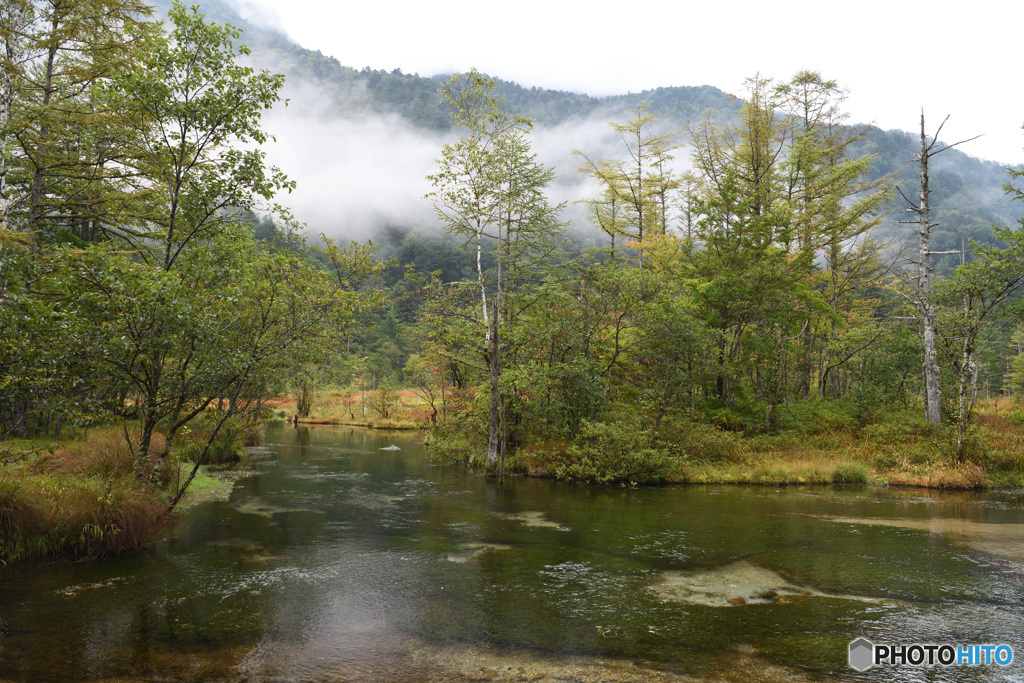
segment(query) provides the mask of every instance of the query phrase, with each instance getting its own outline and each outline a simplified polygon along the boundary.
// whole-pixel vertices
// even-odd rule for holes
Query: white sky
[[[959,149],[971,155],[1009,164],[1024,164],[1024,63],[1021,59],[1024,7],[1022,0],[977,0],[968,3],[945,0],[859,0],[837,3],[814,0],[653,1],[607,3],[575,0],[517,0],[511,3],[490,3],[479,0],[355,0],[235,0],[250,19],[266,18],[303,46],[335,57],[344,65],[431,75],[477,68],[489,74],[524,85],[603,95],[629,93],[662,86],[709,84],[739,95],[745,78],[756,73],[784,81],[801,69],[816,70],[851,91],[846,106],[852,121],[917,132],[923,106],[929,133],[949,114],[942,138],[946,143],[985,134]]]

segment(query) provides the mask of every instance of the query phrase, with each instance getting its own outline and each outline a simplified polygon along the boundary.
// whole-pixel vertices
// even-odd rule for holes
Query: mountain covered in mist
[[[268,150],[269,159],[298,181],[299,188],[291,204],[298,218],[314,231],[355,238],[377,235],[388,241],[433,224],[433,214],[423,195],[429,190],[424,176],[431,172],[442,143],[451,136],[449,113],[437,94],[447,75],[424,76],[343,65],[337,58],[303,48],[278,31],[248,22],[226,0],[199,0],[200,10],[211,20],[241,28],[253,65],[286,74],[288,107],[269,114],[265,127],[278,138],[278,149]],[[733,122],[742,100],[710,85],[665,87],[643,92],[601,97],[529,87],[501,80],[499,74],[490,74],[497,79],[508,107],[535,120],[534,148],[543,162],[555,168],[558,178],[553,199],[567,202],[567,216],[577,237],[588,234],[585,218],[571,204],[594,190],[577,171],[574,148],[598,157],[620,158],[626,153],[607,122],[628,120],[629,110],[644,101],[659,120],[660,131],[674,133],[676,143],[685,143],[684,127],[710,110],[718,124]],[[957,148],[932,159],[931,173],[933,218],[941,224],[933,231],[932,244],[935,250],[959,249],[964,238],[992,241],[992,225],[1010,225],[1024,214],[1024,205],[1009,201],[1002,189],[1008,178],[1005,166],[974,158]],[[910,198],[919,192],[917,168],[913,160],[920,143],[917,134],[868,126],[855,154],[875,154],[872,175],[896,174],[900,188]],[[916,228],[899,222],[915,217],[906,211],[906,203],[896,194],[884,227],[893,241],[909,242],[916,238]],[[676,153],[681,167],[685,167],[685,145]],[[158,0],[158,10],[166,11],[169,1]]]

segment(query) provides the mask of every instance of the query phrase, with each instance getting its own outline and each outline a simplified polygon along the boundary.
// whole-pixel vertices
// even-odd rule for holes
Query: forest
[[[0,17],[4,51],[0,101],[0,561],[43,555],[106,555],[143,545],[190,489],[206,480],[201,466],[231,459],[288,396],[288,416],[300,420],[329,392],[380,402],[382,419],[399,388],[417,393],[414,426],[425,431],[438,461],[466,463],[498,478],[518,473],[624,487],[676,482],[871,483],[970,488],[1024,485],[1024,412],[1015,401],[1024,387],[1020,287],[1024,279],[1024,171],[977,162],[939,139],[943,120],[921,117],[919,138],[849,123],[842,86],[811,70],[781,80],[753,76],[735,102],[709,87],[653,93],[618,104],[609,126],[622,145],[617,157],[576,149],[577,172],[600,190],[572,204],[587,215],[589,234],[567,224],[567,205],[550,200],[557,173],[539,160],[531,143],[536,124],[608,105],[583,96],[528,90],[472,71],[440,80],[349,69],[326,57],[291,50],[315,72],[371,84],[338,110],[394,107],[419,125],[449,132],[428,178],[435,225],[382,226],[375,243],[344,243],[308,233],[285,205],[294,182],[266,161],[263,116],[280,101],[286,76],[253,66],[238,29],[210,22],[197,7],[171,6],[166,25],[137,0],[9,0]],[[663,117],[686,118],[678,136],[666,132]],[[911,175],[891,160],[909,147]]]

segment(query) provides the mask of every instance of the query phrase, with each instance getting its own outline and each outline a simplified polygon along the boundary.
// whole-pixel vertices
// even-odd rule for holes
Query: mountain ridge
[[[420,75],[343,65],[339,59],[301,46],[281,31],[251,22],[226,0],[199,0],[198,7],[212,22],[232,24],[242,32],[242,41],[250,48],[252,65],[286,74],[286,96],[298,103],[311,89],[317,110],[325,120],[363,120],[395,114],[412,127],[432,133],[443,133],[452,128],[448,111],[437,94],[448,74]],[[743,99],[711,85],[689,86],[665,86],[636,93],[594,97],[586,94],[529,87],[495,77],[508,109],[533,119],[538,127],[564,126],[601,117],[606,121],[628,119],[630,110],[643,101],[660,121],[660,132],[680,133],[688,123],[710,112],[718,125],[734,123]],[[988,243],[994,240],[992,225],[1009,225],[1024,216],[1024,206],[1007,198],[1002,189],[1008,179],[1005,165],[971,156],[960,149],[953,149],[932,161],[933,208],[939,226],[932,235],[935,250],[959,249],[965,237]],[[917,135],[898,129],[883,130],[871,124],[851,124],[851,128],[864,131],[863,138],[851,148],[856,156],[875,154],[871,174],[875,178],[894,173],[904,194],[913,197],[918,193],[916,166],[913,159],[921,144]],[[898,236],[909,232],[898,223],[906,206],[898,198],[891,203],[886,229]],[[156,8],[164,13],[170,6],[169,0],[157,0]]]

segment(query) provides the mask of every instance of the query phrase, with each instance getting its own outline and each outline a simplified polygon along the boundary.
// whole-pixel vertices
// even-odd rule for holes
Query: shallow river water
[[[344,428],[270,426],[265,446],[253,449],[246,464],[254,473],[237,481],[229,501],[195,505],[152,548],[128,557],[92,563],[21,566],[0,571],[0,681],[651,681],[706,680],[1024,681],[1024,497],[1017,493],[964,494],[859,488],[675,487],[656,489],[598,489],[543,480],[494,481],[430,463],[417,435]],[[881,644],[1007,644],[1017,655],[1011,666],[875,666],[859,674],[847,663],[849,643],[860,636]]]

